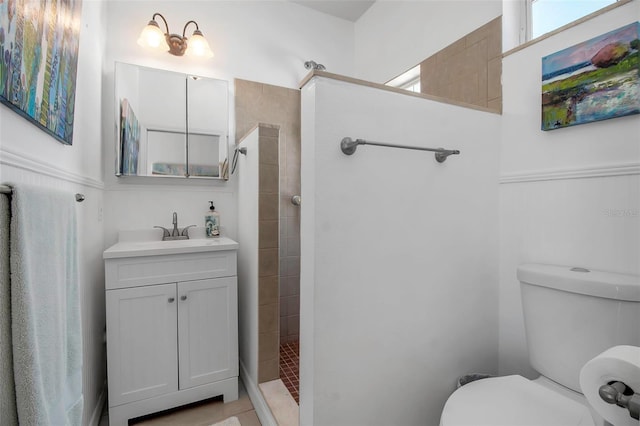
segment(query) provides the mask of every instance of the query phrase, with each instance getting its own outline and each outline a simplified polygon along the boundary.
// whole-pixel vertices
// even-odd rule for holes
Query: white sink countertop
[[[215,238],[206,238],[204,232],[204,227],[189,228],[190,239],[167,241],[162,241],[162,235],[163,231],[159,229],[122,231],[119,234],[119,242],[110,247],[103,252],[103,259],[146,256],[180,254],[227,250],[234,250],[238,248],[238,243],[231,239],[223,236]]]

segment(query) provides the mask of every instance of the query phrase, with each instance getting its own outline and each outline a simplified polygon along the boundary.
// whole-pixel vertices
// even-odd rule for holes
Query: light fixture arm
[[[157,15],[158,16],[162,19],[162,20],[165,26],[166,32],[165,30],[165,35],[168,35],[169,33],[168,23],[167,22],[163,15],[159,13],[154,13],[152,17],[152,21],[155,21]]]
[[[182,35],[183,39],[186,38],[186,30],[189,24],[192,23],[196,26],[196,31],[200,32],[199,31],[199,28],[197,22],[193,20],[189,20],[185,25],[183,29],[183,31]]]

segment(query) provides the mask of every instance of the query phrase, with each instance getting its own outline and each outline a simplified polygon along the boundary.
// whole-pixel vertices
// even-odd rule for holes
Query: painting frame
[[[82,0],[16,0],[0,2],[0,102],[65,145],[73,145],[73,136],[78,56],[82,6]]]
[[[541,130],[545,131],[626,116],[640,113],[640,22],[634,22],[542,58]]]

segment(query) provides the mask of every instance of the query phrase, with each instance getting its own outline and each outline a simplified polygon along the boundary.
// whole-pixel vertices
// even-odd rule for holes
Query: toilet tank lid
[[[640,276],[601,271],[565,266],[542,264],[522,264],[517,269],[517,276],[520,282],[538,286],[551,288],[568,292],[618,300],[636,302],[640,301]]]

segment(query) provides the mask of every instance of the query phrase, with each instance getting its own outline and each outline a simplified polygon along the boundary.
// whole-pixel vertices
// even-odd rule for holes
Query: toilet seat
[[[484,379],[472,382],[456,390],[448,399],[442,413],[440,426],[580,426],[593,426],[594,422],[588,407],[577,402],[561,394],[518,375],[508,376]]]

